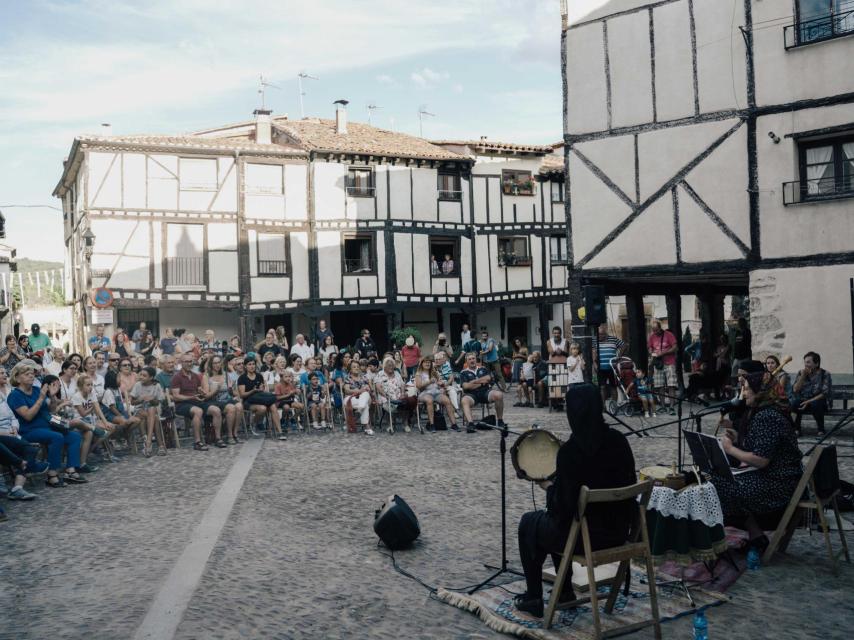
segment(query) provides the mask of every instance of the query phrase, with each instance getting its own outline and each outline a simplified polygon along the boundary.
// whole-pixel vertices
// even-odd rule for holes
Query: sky
[[[561,140],[560,0],[151,0],[31,0],[27,2],[0,1],[0,209],[6,217],[7,243],[17,249],[19,258],[62,261],[62,219],[58,201],[52,195],[75,135],[103,132],[102,123],[110,123],[113,134],[178,134],[251,118],[252,111],[260,106],[259,74],[276,86],[266,89],[266,105],[278,116],[301,117],[297,76],[302,70],[319,79],[303,81],[305,116],[332,118],[334,100],[348,99],[350,120],[367,122],[367,104],[376,104],[372,124],[418,136],[420,108],[436,115],[424,117],[423,134],[427,139],[486,137],[509,142],[546,143]],[[568,0],[571,23],[606,0]]]

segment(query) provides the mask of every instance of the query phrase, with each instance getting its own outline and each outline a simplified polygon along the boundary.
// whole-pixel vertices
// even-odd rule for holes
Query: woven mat
[[[493,587],[470,595],[440,588],[436,595],[442,601],[478,615],[488,627],[499,632],[540,640],[556,640],[568,638],[587,640],[594,637],[592,609],[589,603],[572,609],[557,610],[550,630],[542,629],[542,620],[519,611],[513,605],[513,594],[525,592],[525,580],[520,580],[498,587]],[[648,587],[640,581],[646,574],[632,567],[631,589],[627,597],[620,593],[612,614],[605,614],[603,610],[609,587],[599,587],[602,631],[646,620],[651,617]],[[665,587],[657,589],[659,614],[662,623],[695,612],[680,589]],[[692,588],[692,594],[698,610],[728,602],[728,598],[722,594]],[[672,579],[664,574],[658,576],[658,582]]]

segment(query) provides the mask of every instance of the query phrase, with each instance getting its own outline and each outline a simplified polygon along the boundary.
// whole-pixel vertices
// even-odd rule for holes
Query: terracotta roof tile
[[[485,140],[434,140],[432,144],[441,145],[468,146],[477,151],[506,152],[541,154],[548,154],[553,152],[553,145],[535,145]]]
[[[168,148],[196,148],[202,150],[211,150],[259,152],[280,155],[301,155],[305,152],[297,146],[281,144],[257,144],[247,137],[231,137],[211,138],[192,135],[177,136],[140,135],[108,136],[84,135],[75,139],[84,144],[102,146],[118,145],[123,146],[157,147]]]
[[[307,150],[311,150],[407,158],[438,160],[466,160],[465,156],[452,152],[421,138],[401,133],[386,130],[355,122],[348,122],[346,134],[336,134],[336,125],[334,120],[311,118],[296,120],[280,118],[272,120],[274,128],[287,139]]]
[[[546,155],[543,159],[539,169],[539,174],[559,173],[563,173],[564,169],[564,157],[553,155]]]

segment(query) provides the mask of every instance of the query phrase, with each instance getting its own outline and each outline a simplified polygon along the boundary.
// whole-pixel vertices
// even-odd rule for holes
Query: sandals
[[[89,483],[87,479],[76,472],[72,473],[68,473],[66,472],[63,478],[65,482],[72,484],[82,484]]]
[[[205,443],[201,441],[196,441],[193,446],[193,449],[197,451],[208,451],[209,449]]]
[[[215,442],[215,446],[222,449],[227,448],[227,444],[221,439],[220,439]]]
[[[63,479],[58,475],[49,475],[45,480],[46,487],[55,488],[63,487],[64,485]]]

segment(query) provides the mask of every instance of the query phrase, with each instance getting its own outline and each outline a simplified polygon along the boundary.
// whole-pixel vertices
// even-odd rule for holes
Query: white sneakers
[[[373,430],[371,428],[367,427],[366,426],[364,433],[369,436],[373,436],[374,434]]]

